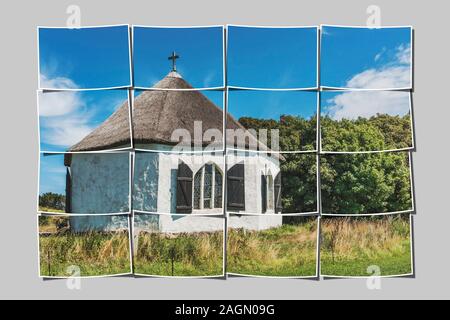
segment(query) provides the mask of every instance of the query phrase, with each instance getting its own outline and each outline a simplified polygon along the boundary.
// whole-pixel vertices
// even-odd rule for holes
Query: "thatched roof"
[[[135,99],[133,109],[133,118],[134,144],[143,144],[156,143],[172,145],[176,144],[180,141],[172,140],[172,133],[177,129],[186,129],[190,134],[192,143],[198,145],[204,145],[209,143],[209,141],[196,141],[203,138],[194,136],[194,121],[202,121],[202,136],[205,131],[209,129],[217,129],[223,132],[223,113],[222,109],[218,107],[199,91],[176,91],[160,90],[158,91],[146,91],[141,94]],[[177,72],[171,72],[153,87],[155,89],[193,89]]]
[[[154,143],[172,145],[179,143],[179,141],[172,141],[172,132],[177,129],[186,129],[190,134],[193,145],[208,145],[211,141],[197,141],[194,132],[194,121],[202,121],[202,138],[205,131],[209,129],[217,129],[223,132],[223,110],[217,106],[199,91],[191,90],[185,90],[194,88],[177,73],[172,71],[152,88],[156,90],[143,91],[134,101],[132,111],[134,144],[149,144]],[[123,145],[129,145],[130,137],[128,112],[128,103],[124,102],[122,106],[101,125],[78,143],[71,147],[69,151],[86,151],[106,149]],[[227,114],[227,129],[240,129],[245,130],[245,128],[229,114]],[[257,143],[259,150],[269,150],[266,146],[258,142],[254,136],[249,137],[251,145]],[[235,142],[229,137],[227,142],[232,146]],[[163,90],[166,89],[185,89],[184,91],[180,90]]]

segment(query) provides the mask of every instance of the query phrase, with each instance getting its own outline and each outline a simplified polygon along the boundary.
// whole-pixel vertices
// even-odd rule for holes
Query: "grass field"
[[[284,224],[283,226],[262,231],[248,231],[241,229],[236,230],[230,229],[228,235],[228,262],[227,271],[233,273],[266,276],[282,276],[303,277],[316,275],[317,255],[317,219],[307,220],[307,222],[296,224]]]
[[[135,265],[135,273],[148,275],[171,276],[215,276],[223,274],[223,232],[205,233],[195,233],[169,234],[141,232],[138,237],[137,248],[134,261]]]
[[[39,211],[43,212],[60,213],[65,213],[65,211],[63,210],[56,209],[48,207],[43,206],[39,206]]]
[[[77,234],[67,233],[55,233],[45,236],[41,234],[39,238],[40,248],[40,268],[41,276],[71,276],[67,272],[67,268],[73,265],[79,267],[81,272],[80,276],[95,276],[119,274],[131,272],[130,267],[129,236],[127,232],[105,233],[92,232],[90,233]],[[49,232],[45,229],[50,228],[51,224],[43,224],[40,228],[40,232]]]
[[[411,263],[410,224],[408,219],[400,217],[366,218],[331,218],[322,220],[321,273],[325,275],[340,276],[371,276],[367,271],[368,267],[374,265],[379,266],[382,276],[409,274],[412,268]]]

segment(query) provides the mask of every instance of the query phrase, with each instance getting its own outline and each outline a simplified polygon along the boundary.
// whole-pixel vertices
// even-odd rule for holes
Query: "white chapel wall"
[[[280,171],[279,162],[276,158],[261,153],[249,152],[248,153],[242,152],[235,152],[228,154],[228,170],[237,163],[244,162],[245,188],[245,211],[241,211],[241,213],[246,213],[251,214],[258,213],[262,213],[261,175],[266,175],[270,172],[274,178]],[[274,209],[266,211],[268,213],[273,213]]]
[[[126,153],[80,153],[72,154],[71,166],[72,188],[72,213],[89,214],[130,212],[129,204],[130,154]]]

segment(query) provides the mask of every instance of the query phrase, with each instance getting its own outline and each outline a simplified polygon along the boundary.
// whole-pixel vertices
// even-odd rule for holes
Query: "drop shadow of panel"
[[[412,137],[414,145],[414,147],[409,151],[412,151],[417,152],[417,148],[416,123],[414,120],[414,98],[412,93],[410,93],[411,109],[410,107],[411,117],[411,123]]]
[[[70,279],[74,279],[87,280],[92,279],[111,278],[130,278],[130,279],[134,278],[134,275],[130,273],[131,274],[111,275],[100,276],[90,277],[70,277],[72,276],[62,277],[62,276],[57,278],[55,277],[44,277],[46,276],[41,277],[42,281],[46,282],[55,281],[66,281]]]
[[[417,214],[417,208],[415,184],[414,173],[413,157],[413,153],[411,151],[410,154],[409,158],[410,162],[410,174],[411,184],[411,188],[412,200],[411,198],[413,209],[411,212],[414,216],[415,215]]]
[[[415,249],[415,245],[414,238],[415,240],[414,231],[414,215],[409,213],[410,241],[410,252],[411,266],[410,273],[399,274],[387,275],[376,276],[372,275],[362,276],[343,276],[321,275],[322,280],[345,280],[352,279],[357,280],[380,279],[399,279],[403,278],[410,279],[416,279],[416,268]]]
[[[409,277],[414,278],[416,278],[416,268],[415,243],[415,239],[414,232],[415,234],[414,221],[414,215],[410,215],[410,230],[411,252],[412,258],[411,256],[412,275]]]
[[[226,277],[232,278],[236,278],[259,279],[263,279],[284,280],[301,280],[316,281],[320,281],[320,276],[303,277],[299,276],[285,277],[268,276],[254,275],[245,275],[228,273]]]
[[[338,276],[334,277],[330,276],[322,276],[322,280],[326,281],[335,280],[364,280],[371,279],[371,277],[370,276],[366,277],[355,277],[347,276],[349,277]],[[415,274],[410,274],[412,275],[406,274],[408,275],[401,275],[383,276],[378,278],[381,279],[400,279],[404,278],[409,279],[415,279]],[[375,279],[379,277],[373,277]]]
[[[321,155],[321,170],[324,171],[323,163],[336,173],[332,178],[328,174],[326,182],[323,175],[320,176],[321,212],[322,216],[346,216],[350,217],[367,216],[383,216],[415,212],[415,202],[414,181],[411,158],[412,152],[408,151],[390,151],[392,152],[370,153],[350,153],[335,154],[329,153]],[[376,184],[368,184],[359,174],[364,163],[379,171],[383,168],[383,180],[378,180]],[[389,201],[382,202],[380,197],[374,197],[380,189],[379,185],[385,182],[390,189],[386,195]],[[400,161],[400,165],[393,166],[384,164],[387,162],[380,162],[372,161],[379,159],[393,159]],[[401,187],[407,190],[408,197],[399,197],[399,193],[393,190],[397,184],[401,184]],[[353,186],[360,186],[359,190],[355,188],[338,190],[335,186],[343,183]],[[398,180],[388,180],[388,174],[395,176]],[[345,177],[347,174],[355,178],[351,182]],[[386,173],[388,168],[392,173]],[[370,177],[376,177],[371,172]],[[402,170],[408,173],[403,175]],[[322,161],[326,159],[326,163]],[[370,202],[371,199],[375,201]]]
[[[412,55],[411,62],[411,92],[414,92],[415,90],[415,29],[413,28],[412,27],[411,44]]]
[[[220,276],[164,276],[148,275],[150,276],[142,275],[131,275],[136,279],[174,279],[181,280],[179,279],[189,280],[220,280],[226,280],[226,276],[218,275]]]

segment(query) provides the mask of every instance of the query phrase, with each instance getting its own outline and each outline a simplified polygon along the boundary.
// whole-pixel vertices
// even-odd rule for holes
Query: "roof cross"
[[[168,57],[168,60],[172,60],[172,71],[176,72],[176,59],[180,58],[179,55],[178,56],[174,50],[171,55],[171,56]]]

